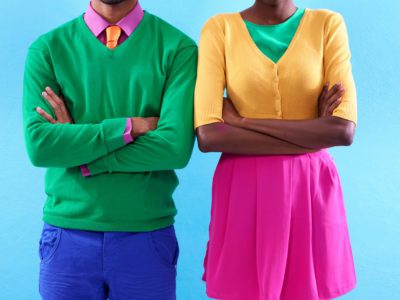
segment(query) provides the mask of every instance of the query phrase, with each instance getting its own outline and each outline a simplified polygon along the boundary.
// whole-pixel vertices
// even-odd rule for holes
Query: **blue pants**
[[[100,232],[65,229],[46,224],[44,224],[40,241],[39,255],[41,260],[39,290],[43,300],[171,300],[176,299],[176,266],[179,253],[179,249],[173,226],[149,232]]]

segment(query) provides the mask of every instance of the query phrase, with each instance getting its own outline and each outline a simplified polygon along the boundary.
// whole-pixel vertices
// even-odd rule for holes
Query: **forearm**
[[[123,136],[126,125],[126,118],[119,118],[107,119],[98,124],[75,124],[67,123],[63,124],[59,123],[54,124],[50,123],[35,110],[39,107],[46,111],[53,119],[57,119],[50,103],[43,98],[42,93],[46,87],[50,87],[55,94],[60,95],[61,88],[55,76],[50,54],[46,52],[46,46],[38,43],[37,47],[30,48],[26,59],[24,76],[23,93],[23,126],[25,142],[29,157],[33,165],[40,167],[54,167],[65,168],[78,166],[87,163],[105,155],[126,145]]]
[[[184,168],[187,164],[190,158],[192,152],[194,141],[194,135],[193,131],[186,131],[185,136],[180,135],[173,137],[168,137],[159,130],[154,130],[138,138],[132,143],[123,148],[117,150],[88,164],[87,167],[90,175],[97,175],[103,173],[126,172],[146,172],[171,170]]]
[[[236,154],[251,155],[272,155],[295,154],[300,154],[304,153],[315,152],[315,149],[309,149],[280,139],[275,137],[249,130],[232,126],[225,123],[214,123],[199,127],[197,130],[197,134],[199,147],[202,152],[220,152]]]
[[[305,148],[318,149],[327,148],[337,146],[343,146],[351,144],[354,130],[354,127],[352,122],[336,117],[325,117],[321,118],[306,120],[286,120],[264,119],[257,119],[243,118],[235,125],[241,128],[257,132],[278,138],[287,142],[292,143]]]
[[[63,124],[59,123],[55,124],[37,121],[30,123],[28,118],[24,127],[25,141],[29,157],[33,165],[40,167],[56,167],[65,168],[78,166],[90,162],[108,154],[126,145],[123,134],[126,124],[126,118],[116,118],[114,119],[108,119],[98,124]]]

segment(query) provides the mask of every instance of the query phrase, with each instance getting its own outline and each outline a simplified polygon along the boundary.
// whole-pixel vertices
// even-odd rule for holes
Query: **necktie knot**
[[[108,48],[112,49],[116,48],[118,44],[118,40],[121,35],[121,29],[120,27],[116,25],[113,25],[106,28],[106,36],[107,40],[106,45]]]

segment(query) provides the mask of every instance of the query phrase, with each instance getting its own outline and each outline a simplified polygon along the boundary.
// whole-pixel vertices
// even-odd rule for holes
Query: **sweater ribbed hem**
[[[121,223],[116,224],[112,223],[99,222],[88,220],[75,219],[67,218],[57,216],[47,215],[49,214],[43,216],[42,220],[46,223],[55,226],[63,228],[80,230],[99,231],[106,232],[110,231],[129,232],[146,232],[155,230],[167,227],[174,224],[174,218],[173,216],[160,219],[143,222],[139,222]]]

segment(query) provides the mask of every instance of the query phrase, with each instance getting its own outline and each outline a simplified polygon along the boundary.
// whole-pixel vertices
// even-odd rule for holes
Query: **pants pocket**
[[[60,242],[62,229],[45,223],[42,230],[41,237],[39,243],[39,255],[41,262],[42,263],[46,263],[50,262],[50,261],[54,255],[57,248]]]
[[[148,234],[150,246],[154,253],[157,258],[161,263],[169,268],[176,268],[177,263],[179,254],[179,247],[174,228],[173,226],[168,226],[170,227],[149,232]]]

